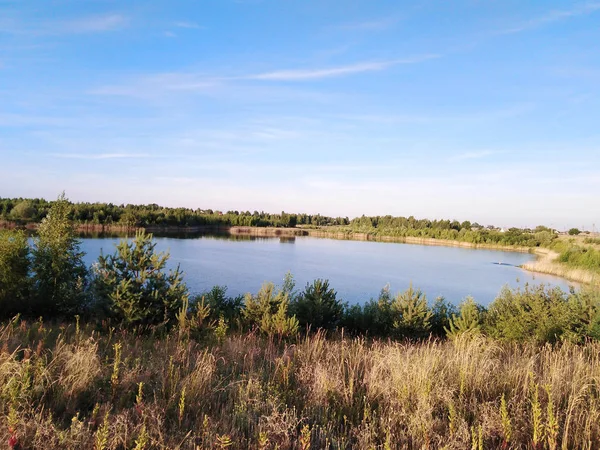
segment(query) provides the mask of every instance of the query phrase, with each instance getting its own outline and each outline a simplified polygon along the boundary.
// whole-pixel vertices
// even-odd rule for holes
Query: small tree
[[[427,303],[427,299],[421,290],[415,290],[411,284],[408,290],[403,293],[399,293],[393,300],[391,307],[394,318],[393,327],[396,335],[400,337],[420,338],[428,335],[431,328],[431,321],[433,314]]]
[[[63,192],[49,210],[48,214],[41,223],[38,229],[38,236],[35,240],[32,264],[34,288],[34,303],[32,313],[36,315],[57,315],[71,316],[78,313],[84,305],[88,271],[83,260],[84,253],[80,249],[80,242],[76,236],[73,224],[69,217],[71,205]]]
[[[27,313],[29,300],[29,284],[30,286],[29,273],[30,262],[29,255],[30,252],[27,238],[22,231],[16,231],[0,230],[0,315],[4,318],[11,317],[19,313]]]
[[[289,294],[282,290],[276,290],[274,283],[264,283],[256,296],[254,296],[249,293],[245,295],[245,303],[243,311],[243,316],[248,325],[259,329],[264,333],[270,336],[276,335],[280,337],[287,337],[296,335],[298,331],[298,321],[295,316],[288,315],[289,298]]]
[[[446,334],[445,328],[450,327],[450,321],[453,314],[456,314],[456,307],[452,304],[446,301],[444,297],[437,297],[432,307],[431,329],[431,333],[439,337],[444,337]]]
[[[120,320],[129,325],[148,325],[167,324],[175,320],[178,312],[188,297],[188,288],[182,280],[182,273],[178,267],[166,273],[165,268],[169,257],[169,253],[154,253],[156,244],[153,240],[152,234],[148,234],[143,231],[138,231],[133,241],[123,240],[118,244],[116,253],[108,256],[101,255],[95,268],[95,290],[101,301],[108,305],[111,312]]]
[[[343,305],[341,301],[336,298],[336,291],[329,287],[329,280],[315,279],[312,284],[307,283],[305,289],[291,304],[291,309],[298,319],[299,323],[302,327],[311,326],[315,329],[321,328],[326,329],[334,329],[338,324],[343,314]]]
[[[464,334],[471,335],[475,335],[480,333],[483,320],[483,315],[480,306],[476,304],[472,297],[467,297],[459,306],[459,315],[452,314],[452,318],[449,322],[449,327],[445,329],[448,337],[452,339]]]
[[[569,228],[568,234],[573,236],[574,235],[578,235],[582,232],[578,229],[576,228],[571,228],[570,230]]]

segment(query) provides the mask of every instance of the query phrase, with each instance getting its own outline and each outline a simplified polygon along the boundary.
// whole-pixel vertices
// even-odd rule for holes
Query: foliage
[[[106,304],[117,319],[129,325],[147,325],[168,324],[174,320],[183,303],[188,297],[187,287],[182,280],[182,273],[178,267],[173,270],[165,271],[169,256],[168,253],[156,253],[152,235],[139,230],[132,241],[122,240],[117,246],[115,254],[106,256],[101,255],[95,268],[94,287],[100,301]]]
[[[431,319],[431,333],[437,337],[446,337],[446,329],[450,327],[450,321],[453,315],[457,314],[456,306],[446,301],[444,297],[437,297],[431,309],[432,314]]]
[[[207,226],[294,227],[298,225],[311,226],[338,225],[348,225],[349,218],[302,214],[292,214],[282,211],[279,215],[256,211],[215,211],[211,209],[171,208],[160,206],[156,204],[140,205],[117,205],[110,203],[72,203],[72,209],[69,217],[76,223],[84,225],[122,226],[126,228],[139,227],[159,227],[178,226],[182,227]],[[16,199],[0,198],[0,219],[27,222],[38,222],[47,214],[53,203],[42,199]]]
[[[581,323],[576,300],[558,288],[548,288],[543,285],[531,287],[527,284],[523,290],[512,290],[505,287],[489,308],[487,327],[489,334],[500,339],[515,341],[523,341],[532,339],[540,343],[555,342],[572,334]]]
[[[288,315],[289,299],[289,294],[281,290],[277,290],[273,283],[264,283],[257,294],[258,295],[246,294],[243,312],[243,316],[246,323],[249,327],[258,329],[265,334],[270,336],[287,337],[294,336],[298,331],[299,323],[295,316]]]
[[[572,236],[577,235],[578,235],[582,232],[578,229],[576,228],[572,228],[568,230],[568,234]]]
[[[191,303],[194,304],[199,302],[203,299],[208,307],[210,308],[210,320],[219,320],[222,316],[227,323],[232,324],[239,322],[241,318],[243,305],[244,305],[244,296],[231,297],[227,296],[227,287],[215,285],[210,291],[204,292],[194,297]]]
[[[13,220],[20,222],[26,222],[34,220],[36,215],[36,210],[31,201],[27,200],[23,200],[15,204],[15,205],[10,212],[9,217],[12,221]]]
[[[344,313],[342,321],[342,326],[353,334],[358,335],[367,335],[380,337],[391,336],[394,322],[392,312],[392,298],[389,285],[387,285],[381,290],[377,300],[371,299],[362,305],[357,304],[347,307]]]
[[[16,231],[0,230],[0,317],[7,318],[12,317],[19,313],[27,313],[29,304],[29,293],[30,283],[29,275],[30,261],[30,251],[26,235],[21,231]]]
[[[590,246],[582,246],[570,243],[554,247],[561,251],[558,258],[559,262],[575,268],[582,268],[593,272],[600,273],[600,250],[594,248]]]
[[[309,326],[315,329],[326,329],[331,330],[336,328],[342,318],[343,312],[343,305],[341,301],[336,298],[336,291],[330,287],[328,280],[316,279],[312,283],[307,283],[304,291],[297,296],[291,303],[290,308],[293,314],[296,316],[301,327],[305,328]]]
[[[422,338],[428,336],[431,328],[431,321],[433,314],[427,303],[427,299],[421,290],[415,290],[412,285],[405,292],[397,294],[391,305],[391,310],[393,317],[393,323],[394,335],[399,337]]]
[[[479,334],[483,323],[484,310],[481,306],[477,305],[472,297],[467,297],[459,306],[458,310],[459,314],[453,314],[446,331],[449,338],[454,339],[464,335],[471,336]]]
[[[63,193],[52,206],[38,228],[38,234],[35,240],[32,263],[34,297],[32,309],[36,315],[48,316],[56,314],[66,316],[72,316],[84,309],[88,270],[83,260],[84,253],[80,250],[80,243],[75,234],[73,224],[69,217],[71,205]]]

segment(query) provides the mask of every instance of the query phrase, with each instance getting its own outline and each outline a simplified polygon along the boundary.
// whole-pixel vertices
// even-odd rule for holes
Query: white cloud
[[[174,26],[179,28],[194,29],[202,29],[205,28],[201,26],[196,23],[192,22],[182,21],[178,21],[173,24]]]
[[[337,25],[330,28],[338,30],[357,31],[378,31],[388,29],[397,23],[400,20],[396,18],[382,18],[384,19],[366,21],[354,23],[349,23]]]
[[[121,14],[113,13],[83,17],[67,20],[45,20],[37,21],[34,19],[29,19],[25,22],[21,23],[19,21],[6,19],[0,22],[0,31],[11,34],[18,35],[43,36],[50,35],[83,34],[105,32],[116,30],[124,27],[129,23],[129,19]]]
[[[484,151],[468,152],[452,156],[448,159],[451,161],[459,161],[477,159],[481,159],[495,154],[496,152],[489,150],[482,150]]]
[[[63,153],[60,153],[51,155],[57,158],[74,159],[94,160],[113,159],[128,159],[145,158],[149,158],[154,157],[150,154],[138,153],[109,153],[93,154]]]
[[[56,27],[56,31],[62,31],[66,33],[88,33],[110,31],[124,26],[128,23],[128,19],[119,14],[107,14],[105,15],[95,16],[77,19],[72,21],[63,22],[60,27]]]
[[[519,25],[501,30],[496,34],[512,34],[540,27],[544,25],[565,20],[574,17],[591,14],[600,9],[600,2],[588,2],[586,3],[580,4],[569,10],[552,10],[541,16],[534,18]]]
[[[384,70],[395,65],[409,64],[413,64],[440,57],[432,53],[411,58],[374,62],[364,62],[343,66],[315,69],[280,70],[247,76],[248,79],[281,81],[297,81],[335,77],[358,73]]]

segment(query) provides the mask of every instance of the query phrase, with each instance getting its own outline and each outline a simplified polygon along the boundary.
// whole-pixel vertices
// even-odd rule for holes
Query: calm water
[[[523,286],[525,282],[557,285],[566,290],[569,286],[568,282],[556,277],[531,273],[515,267],[533,259],[535,255],[509,252],[404,244],[325,239],[302,237],[288,239],[272,238],[252,238],[238,239],[206,235],[192,238],[157,237],[157,250],[171,252],[170,265],[180,264],[185,273],[185,280],[193,294],[210,289],[214,285],[227,285],[229,295],[257,292],[263,281],[271,281],[280,284],[288,270],[294,275],[297,289],[316,278],[327,278],[338,293],[338,297],[350,303],[361,303],[376,296],[388,282],[393,293],[407,289],[410,283],[424,291],[431,301],[440,295],[455,303],[471,294],[481,305],[491,302],[503,286]],[[92,264],[103,249],[105,254],[114,253],[119,238],[83,238],[82,248],[86,253],[86,263]],[[509,265],[497,265],[498,261]]]

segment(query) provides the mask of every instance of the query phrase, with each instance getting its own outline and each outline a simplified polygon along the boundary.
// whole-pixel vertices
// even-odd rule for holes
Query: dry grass
[[[444,342],[430,341],[418,344],[370,341],[339,336],[328,340],[319,334],[290,343],[267,340],[253,334],[228,336],[221,342],[196,342],[175,332],[166,336],[137,336],[126,331],[81,329],[38,323],[14,322],[0,328],[0,440],[20,448],[68,449],[233,448],[274,449],[373,449],[441,449],[517,448],[522,449],[591,449],[600,447],[600,344],[545,346],[503,344],[481,337]]]
[[[597,274],[587,269],[570,267],[558,261],[559,254],[554,251],[546,249],[536,249],[535,253],[538,255],[538,260],[522,265],[521,267],[530,271],[558,276],[569,280],[581,283],[590,284],[598,282],[599,278]]]

